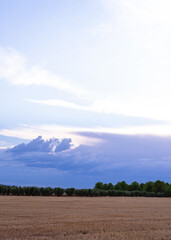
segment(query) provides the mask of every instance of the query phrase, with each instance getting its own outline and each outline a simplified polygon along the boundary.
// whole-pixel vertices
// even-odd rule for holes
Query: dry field
[[[123,240],[171,240],[171,199],[165,198],[143,198],[138,197],[133,198],[121,197],[100,197],[96,198],[80,197],[27,197],[5,196],[0,196],[0,240],[11,239],[11,240],[18,239],[35,239],[39,240],[52,239],[81,240],[86,239],[90,240],[95,239],[99,240],[102,239],[106,240],[110,239]]]

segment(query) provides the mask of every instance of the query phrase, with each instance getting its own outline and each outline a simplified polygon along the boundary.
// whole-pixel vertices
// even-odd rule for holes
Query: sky
[[[76,149],[83,145],[90,148],[92,152],[98,152],[97,147],[111,145],[108,149],[109,159],[115,158],[111,154],[113,147],[109,142],[115,143],[121,137],[125,136],[128,144],[132,136],[135,142],[137,137],[145,136],[151,147],[155,147],[156,141],[167,142],[167,148],[163,151],[162,145],[158,144],[158,155],[162,154],[161,159],[167,159],[163,164],[163,168],[158,165],[154,151],[152,155],[153,161],[152,165],[156,170],[152,177],[169,180],[170,160],[169,150],[171,143],[171,113],[170,109],[171,97],[170,91],[171,87],[171,68],[170,64],[171,48],[171,2],[167,0],[146,0],[142,1],[134,0],[88,0],[84,1],[74,0],[12,0],[0,0],[0,147],[3,160],[2,166],[8,157],[4,153],[4,149],[23,143],[27,143],[39,136],[46,140],[54,137],[59,139],[64,138],[71,138]],[[23,180],[21,174],[15,174],[11,180],[10,176],[14,166],[8,164],[9,174],[0,180],[5,183],[28,184],[41,184],[44,174],[39,168],[33,171],[24,165],[16,167],[22,171],[28,171],[28,177]],[[95,172],[91,177],[90,184],[101,178],[105,181],[114,180],[105,171],[99,175]],[[134,171],[135,180],[143,181],[152,176],[144,169],[141,173],[141,180]],[[128,149],[123,139],[118,147],[128,153]],[[149,153],[147,148],[143,153],[139,150],[142,159],[146,159]],[[123,178],[130,181],[132,173],[130,168],[130,174],[126,175],[124,170]],[[29,183],[28,178],[35,173],[35,180]],[[64,185],[67,186],[71,180],[68,174]],[[123,157],[121,153],[116,159],[122,162]],[[88,176],[81,182],[85,187]],[[53,179],[42,184],[53,184]],[[36,180],[39,173],[42,177],[40,181]],[[102,169],[104,159],[98,165]],[[65,178],[59,177],[61,185]],[[119,168],[114,173],[119,176]],[[73,180],[73,184],[77,185],[77,180]],[[115,177],[115,182],[122,177]],[[1,177],[4,170],[1,166]],[[130,147],[134,156],[134,148]],[[145,140],[139,145],[144,146]],[[69,174],[73,177],[72,170]],[[104,147],[102,154],[106,151]],[[92,170],[91,165],[88,170]]]

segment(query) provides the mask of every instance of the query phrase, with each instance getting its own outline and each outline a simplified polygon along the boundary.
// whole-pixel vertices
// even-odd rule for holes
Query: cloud
[[[25,100],[31,102],[35,103],[47,105],[49,106],[62,107],[75,109],[88,111],[92,109],[89,107],[83,106],[72,102],[61,100],[55,99],[39,100],[31,99],[27,99]]]
[[[10,48],[5,49],[0,47],[0,79],[3,79],[15,85],[19,85],[28,86],[32,85],[43,86],[48,86],[53,87],[58,89],[78,96],[83,97],[87,105],[81,105],[76,103],[63,100],[59,99],[51,99],[41,100],[29,99],[29,101],[36,103],[43,104],[51,106],[63,107],[106,114],[115,114],[129,116],[140,117],[158,120],[171,121],[171,113],[167,110],[171,107],[169,104],[171,100],[170,93],[170,77],[168,83],[168,76],[170,76],[170,71],[169,73],[165,72],[163,78],[162,82],[156,80],[155,84],[153,79],[151,85],[146,81],[143,82],[145,88],[143,91],[143,86],[141,93],[136,94],[136,90],[132,95],[128,93],[124,95],[121,93],[105,96],[102,98],[97,98],[91,95],[91,102],[87,102],[87,96],[90,95],[84,90],[72,84],[68,81],[49,72],[48,71],[36,66],[29,68],[26,63],[26,59],[14,49]],[[155,87],[153,93],[151,87]],[[163,94],[162,98],[159,98],[162,92]],[[163,60],[166,61],[168,65],[168,59]],[[88,99],[90,100],[90,96]]]
[[[74,145],[77,146],[81,144],[89,145],[93,145],[98,142],[99,142],[99,139],[93,138],[89,138],[88,136],[84,136],[77,133],[79,132],[88,131],[92,132],[91,131],[95,129],[88,128],[70,127],[55,125],[22,125],[22,126],[12,129],[0,129],[0,134],[1,134],[5,136],[15,137],[32,140],[33,138],[37,138],[37,136],[42,136],[45,140],[55,137],[62,139],[63,138],[68,138],[68,136],[70,136]]]
[[[113,55],[109,63],[116,73],[113,73],[113,80],[117,89],[113,88],[113,96],[108,96],[100,99],[96,99],[93,104],[95,108],[99,109],[101,111],[139,117],[143,117],[160,120],[171,121],[171,115],[169,110],[171,99],[170,91],[171,85],[170,79],[171,79],[170,61],[171,51],[171,30],[170,26],[171,20],[171,2],[168,0],[146,0],[142,1],[132,0],[125,0],[121,1],[115,0],[100,0],[100,2],[106,11],[109,17],[104,19],[104,25],[110,29],[113,29],[105,43],[109,45],[110,51]]]
[[[47,86],[51,87],[73,94],[77,96],[86,95],[86,91],[82,89],[77,86],[73,85],[69,79],[65,79],[62,77],[51,73],[45,69],[42,68],[38,66],[29,67],[27,66],[25,57],[23,56],[14,49],[12,48],[4,48],[0,47],[0,79],[5,80],[6,80],[12,84],[16,85],[27,86],[33,85],[42,86]]]
[[[70,149],[73,147],[72,140],[70,139],[64,139],[60,140],[55,138],[52,138],[48,140],[44,141],[40,135],[39,137],[38,137],[27,144],[23,143],[16,146],[8,150],[8,152],[14,153],[18,153],[33,152],[40,152],[55,153],[65,151]]]
[[[8,148],[9,147],[1,146],[0,145],[0,150],[3,150]],[[6,145],[7,145],[7,143],[3,144]]]
[[[160,167],[169,169],[171,167],[170,163],[170,159],[165,159],[164,156],[170,156],[171,152],[170,148],[167,147],[171,142],[171,138],[154,136],[132,136],[112,134],[105,134],[89,133],[89,137],[102,139],[93,146],[81,145],[73,149],[71,147],[71,139],[65,139],[61,142],[57,139],[51,139],[48,141],[44,141],[40,136],[27,144],[21,144],[6,152],[6,158],[3,153],[3,160],[0,156],[1,163],[7,159],[11,164],[13,159],[15,164],[21,163],[28,167],[47,168],[55,168],[61,171],[68,171],[72,173],[77,172],[88,173],[86,172],[93,173],[109,171],[116,169],[126,169],[131,171],[135,169],[139,170],[143,173],[147,168],[156,168]],[[53,149],[52,143],[57,147]]]
[[[142,1],[132,0],[125,0],[121,1],[113,0],[100,0],[101,4],[109,11],[113,12],[113,11],[120,10],[118,14],[121,15],[121,19],[126,20],[124,19],[123,18],[123,14],[127,19],[129,15],[129,17],[132,22],[135,17],[137,18],[138,22],[134,22],[134,24],[139,24],[139,22],[145,23],[148,24],[159,22],[168,22],[171,18],[170,14],[170,10],[171,4],[169,0],[163,0],[161,4],[161,0],[146,0]]]
[[[100,127],[90,128],[66,126],[52,125],[23,125],[19,127],[11,129],[0,129],[0,133],[4,136],[12,137],[16,137],[20,138],[20,143],[23,137],[24,141],[33,139],[38,137],[36,136],[41,136],[47,140],[53,138],[64,139],[70,137],[75,147],[82,145],[90,146],[94,146],[100,143],[104,139],[97,136],[104,136],[105,133],[112,134],[132,136],[154,136],[171,137],[171,124],[152,124],[154,125],[138,126],[133,126],[129,127],[129,126],[114,128],[106,128]]]
[[[92,36],[95,37],[96,37],[102,34],[102,35],[106,34],[104,35],[109,34],[110,34],[114,31],[113,30],[112,26],[111,26],[107,24],[103,24],[94,28],[92,28],[89,30]]]
[[[154,99],[153,97],[149,98],[148,97],[144,98],[138,97],[137,98],[131,97],[128,100],[127,98],[115,95],[116,96],[109,96],[105,98],[97,99],[96,99],[90,104],[86,106],[84,105],[80,105],[72,102],[56,99],[37,100],[33,99],[25,99],[28,101],[34,103],[40,104],[57,107],[62,107],[80,110],[83,111],[88,111],[97,113],[108,114],[113,114],[137,117],[142,118],[146,118],[156,120],[167,121],[171,121],[171,113],[169,110],[168,112],[169,106],[169,99],[163,97],[163,99],[156,98]]]
[[[170,96],[162,96],[162,99],[158,97],[156,97],[152,95],[150,97],[146,96],[147,97],[137,96],[138,97],[133,96],[127,97],[129,96],[119,96],[119,94],[117,94],[113,96],[109,96],[105,98],[97,99],[92,103],[91,109],[97,112],[101,112],[103,113],[110,114],[114,113],[119,115],[132,116],[136,117],[147,118],[155,120],[171,121],[171,112],[167,110],[169,109]]]
[[[33,147],[28,151],[14,153],[0,150],[0,163],[1,183],[4,183],[22,185],[28,184],[33,185],[41,185],[43,184],[53,186],[57,184],[59,186],[71,187],[72,186],[80,188],[94,186],[95,182],[101,181],[104,182],[116,182],[124,180],[128,182],[134,181],[145,182],[150,180],[154,181],[158,179],[169,181],[170,179],[171,163],[170,159],[171,153],[171,149],[168,147],[171,143],[171,138],[166,137],[148,136],[130,136],[114,134],[82,133],[83,136],[95,139],[99,139],[101,140],[92,146],[82,145],[67,151],[62,151],[54,153],[48,152],[43,152],[35,142],[35,145],[39,151],[32,151]]]

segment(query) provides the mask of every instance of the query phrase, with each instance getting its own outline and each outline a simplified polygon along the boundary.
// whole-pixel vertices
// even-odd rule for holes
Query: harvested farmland
[[[135,197],[131,198],[127,197],[100,197],[96,198],[84,197],[49,197],[5,196],[0,196],[0,224],[1,228],[0,233],[0,239],[35,239],[39,240],[52,239],[64,239],[68,240],[85,239],[94,239],[139,240],[143,239],[148,240],[171,240],[171,198],[153,198]]]

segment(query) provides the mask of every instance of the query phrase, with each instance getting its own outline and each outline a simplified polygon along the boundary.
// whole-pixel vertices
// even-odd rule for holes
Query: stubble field
[[[28,197],[4,196],[0,196],[0,239],[27,239],[40,240],[63,239],[68,240],[99,239],[134,240],[171,240],[171,199],[167,198],[150,198],[136,197],[132,198],[122,197],[99,197],[95,198],[85,197]]]

